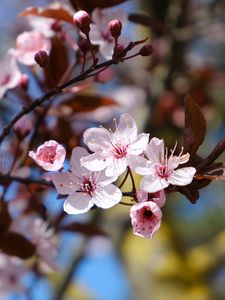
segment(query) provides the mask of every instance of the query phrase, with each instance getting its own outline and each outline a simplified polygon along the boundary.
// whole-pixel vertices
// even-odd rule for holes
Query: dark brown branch
[[[225,148],[225,138],[223,138],[215,147],[211,153],[205,158],[203,162],[198,165],[196,169],[197,169],[198,172],[209,166],[224,152]]]
[[[5,175],[0,175],[0,183],[4,184],[5,183],[17,182],[25,184],[33,184],[42,185],[50,187],[54,187],[53,183],[51,181],[43,180],[38,180],[30,178],[24,178],[15,176]]]

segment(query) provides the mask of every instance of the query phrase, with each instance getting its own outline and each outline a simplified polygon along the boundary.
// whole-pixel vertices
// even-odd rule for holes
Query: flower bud
[[[25,115],[19,119],[14,125],[13,127],[15,132],[19,138],[23,139],[24,138],[31,132],[33,128],[33,124],[32,120],[29,116]]]
[[[108,28],[111,34],[114,38],[118,38],[121,34],[122,27],[122,23],[119,20],[115,19],[116,20],[111,20],[108,25]]]
[[[52,30],[56,32],[60,32],[62,29],[62,25],[61,21],[56,20],[56,21],[52,23],[51,28]]]
[[[27,74],[22,74],[21,76],[20,83],[20,87],[24,90],[26,91],[28,88],[29,82],[29,78]]]
[[[76,26],[84,33],[88,33],[90,30],[90,26],[91,20],[90,16],[86,11],[82,10],[81,10],[77,12],[73,15],[73,21]]]
[[[140,52],[139,52],[141,56],[148,56],[152,55],[153,51],[153,48],[151,44],[148,44],[144,46],[140,49]]]
[[[119,58],[123,53],[125,48],[126,47],[122,44],[118,44],[116,48],[114,48],[114,52],[113,57],[115,59]],[[125,52],[123,56],[126,56],[126,54]]]
[[[47,64],[48,66],[49,61],[49,57],[47,53],[45,51],[41,50],[39,51],[34,55],[34,59],[39,66],[43,68],[46,68]]]

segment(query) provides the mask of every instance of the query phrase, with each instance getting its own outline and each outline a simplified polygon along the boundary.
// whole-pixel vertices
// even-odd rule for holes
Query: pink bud
[[[151,44],[148,44],[144,46],[140,49],[140,52],[139,52],[141,56],[148,56],[152,55],[153,51],[153,48]]]
[[[46,68],[48,65],[49,61],[49,57],[47,53],[45,51],[41,50],[39,51],[34,55],[34,59],[39,66],[43,68]]]
[[[116,20],[111,20],[108,25],[108,28],[111,33],[111,34],[114,38],[118,38],[121,34],[122,26],[122,24],[119,20],[115,19]]]
[[[22,139],[26,137],[31,131],[33,127],[33,123],[30,117],[26,115],[25,115],[17,121],[14,125],[13,127],[15,132],[18,136],[18,137]]]
[[[120,57],[124,51],[125,47],[123,44],[118,44],[116,48],[114,48],[114,51],[113,58],[116,59]],[[127,55],[126,54],[125,52],[123,56]]]
[[[28,88],[29,82],[29,78],[27,74],[23,74],[21,75],[20,84],[21,88],[26,91]]]
[[[84,33],[88,33],[90,30],[90,26],[91,20],[90,16],[86,11],[82,10],[81,10],[77,12],[73,15],[73,21],[76,26]]]

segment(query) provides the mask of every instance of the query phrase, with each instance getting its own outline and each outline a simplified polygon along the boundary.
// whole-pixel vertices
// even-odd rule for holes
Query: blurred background
[[[59,249],[57,259],[58,270],[43,276],[33,273],[23,279],[27,290],[26,295],[9,294],[1,299],[14,300],[32,299],[75,300],[219,300],[225,299],[225,189],[224,182],[217,181],[212,183],[200,192],[200,197],[196,204],[192,204],[183,196],[177,193],[172,193],[167,196],[167,202],[163,209],[162,227],[151,240],[135,236],[132,232],[129,215],[129,207],[120,205],[107,210],[93,211],[84,215],[68,217],[65,221],[92,222],[108,235],[85,235],[73,232],[60,232],[59,237]],[[131,113],[137,122],[140,130],[163,139],[167,145],[173,147],[176,140],[182,146],[184,122],[184,99],[187,94],[191,95],[201,107],[208,124],[205,142],[199,149],[199,155],[206,156],[225,134],[225,0],[160,0],[156,1],[146,0],[131,0],[114,7],[124,9],[131,17],[124,31],[126,36],[133,41],[148,37],[153,46],[154,52],[150,58],[136,58],[112,68],[113,79],[105,84],[95,83],[85,89],[85,93],[97,94],[114,99],[118,105],[114,107],[97,107],[93,110],[75,113],[71,121],[73,130],[82,132],[87,127],[101,123],[110,124],[112,118],[125,111]],[[0,6],[1,40],[0,55],[2,59],[9,48],[14,47],[17,35],[30,27],[26,19],[17,15],[29,6],[46,6],[52,2],[41,0],[25,1],[2,0]],[[58,200],[56,191],[50,190],[44,197],[44,202],[50,215],[54,216],[62,211],[62,201]],[[138,13],[146,15],[151,18],[139,20],[134,16]],[[124,191],[129,190],[129,182],[124,187]],[[0,103],[0,109],[4,109],[6,104]],[[34,88],[33,93],[41,93]],[[224,161],[224,155],[219,161]],[[136,177],[137,182],[141,179]],[[8,197],[10,202],[11,193]]]

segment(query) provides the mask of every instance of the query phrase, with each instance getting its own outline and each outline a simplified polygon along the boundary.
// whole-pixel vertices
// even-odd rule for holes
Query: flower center
[[[114,157],[118,159],[125,157],[127,154],[127,146],[119,145],[121,146],[114,146],[113,144],[113,149],[114,147],[113,151]]]
[[[86,176],[83,176],[83,182],[80,184],[81,188],[81,192],[87,193],[87,194],[91,195],[94,191],[96,188],[96,184],[93,179],[92,177],[87,178]]]
[[[56,146],[47,146],[43,148],[38,151],[38,153],[37,157],[41,160],[48,163],[53,164],[56,156]]]
[[[171,172],[168,168],[168,166],[166,165],[161,165],[156,167],[156,172],[159,177],[162,178],[166,179],[170,176]]]
[[[151,211],[147,209],[146,208],[143,212],[143,217],[146,219],[151,219],[151,218],[153,215],[152,211]]]

